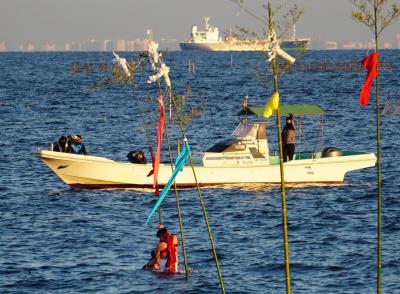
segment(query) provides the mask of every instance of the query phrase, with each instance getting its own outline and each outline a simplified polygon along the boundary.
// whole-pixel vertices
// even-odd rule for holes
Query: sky
[[[76,40],[95,39],[101,40],[108,39],[141,39],[145,37],[147,29],[152,29],[155,38],[175,39],[182,41],[189,39],[192,24],[198,24],[202,29],[204,16],[210,16],[212,25],[220,27],[220,31],[227,32],[231,27],[234,32],[237,26],[247,28],[251,31],[261,32],[263,24],[242,11],[229,0],[0,0],[0,43],[5,42],[10,47],[29,42],[34,43],[64,43]],[[352,20],[351,15],[353,8],[349,0],[271,0],[273,7],[284,3],[289,9],[294,2],[306,11],[296,27],[298,37],[310,37],[314,40],[330,40],[342,42],[351,40],[368,41],[372,39],[372,33],[364,26]],[[253,0],[244,0],[245,7],[260,17],[267,13],[261,6],[267,1]],[[382,33],[382,40],[395,43],[396,34],[400,32],[400,21],[398,21]]]

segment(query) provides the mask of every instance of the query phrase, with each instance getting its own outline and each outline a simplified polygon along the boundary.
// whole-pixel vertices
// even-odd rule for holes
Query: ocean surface
[[[109,74],[100,71],[101,65],[109,67],[113,57],[110,52],[93,53],[0,53],[0,106],[1,136],[0,179],[0,293],[220,293],[220,287],[209,239],[196,190],[179,190],[190,274],[188,281],[181,275],[166,277],[141,269],[156,244],[157,215],[147,227],[144,222],[155,201],[152,190],[95,190],[73,189],[61,182],[35,155],[36,148],[47,148],[62,135],[81,134],[90,154],[126,161],[128,151],[135,149],[148,150],[138,99],[143,103],[152,141],[155,145],[157,108],[154,102],[158,95],[158,85],[145,83],[150,72],[148,64],[137,68],[135,98],[126,84],[92,86],[97,82],[106,80]],[[376,293],[377,268],[377,208],[376,167],[346,174],[344,185],[324,186],[294,186],[286,188],[292,293]],[[244,187],[204,188],[202,192],[216,246],[227,293],[285,293],[285,278],[280,186],[255,185]],[[359,93],[366,76],[364,71],[348,70],[346,63],[358,63],[368,52],[364,50],[356,51],[312,51],[298,59],[300,63],[319,65],[310,71],[299,70],[281,75],[279,81],[282,104],[297,103],[319,104],[327,112],[321,129],[320,117],[303,117],[301,148],[305,150],[318,150],[331,145],[342,149],[376,152],[375,101],[374,88],[367,108],[359,106]],[[273,92],[273,85],[268,65],[259,53],[222,53],[166,52],[165,61],[171,68],[170,76],[175,94],[184,94],[190,89],[184,108],[199,107],[203,111],[184,127],[195,156],[231,133],[239,121],[237,114],[246,95],[250,96],[249,105],[263,105]],[[382,293],[400,293],[400,205],[399,184],[400,162],[399,114],[383,114],[382,120],[383,234]],[[393,98],[400,95],[400,50],[383,50],[380,59],[392,65],[392,70],[383,70],[381,74],[381,109],[388,94]],[[179,234],[175,197],[172,190],[163,205],[163,222],[174,234]],[[275,120],[271,118],[273,125],[268,128],[271,150],[277,150]],[[170,125],[171,142],[175,151],[179,133],[176,122]],[[333,70],[320,64],[343,64]],[[189,61],[194,64],[194,74],[188,71]],[[138,54],[120,53],[128,59]],[[163,160],[168,159],[164,143]],[[183,259],[180,251],[180,268],[183,269]]]

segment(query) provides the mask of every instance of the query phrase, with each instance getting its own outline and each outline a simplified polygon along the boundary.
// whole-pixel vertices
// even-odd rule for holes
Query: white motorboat
[[[279,156],[270,154],[266,129],[267,122],[259,122],[247,123],[241,122],[232,134],[226,139],[214,145],[205,152],[201,158],[194,159],[196,175],[200,186],[211,186],[233,184],[273,183],[280,183],[280,173]],[[119,162],[99,156],[71,154],[44,150],[39,150],[39,157],[61,180],[72,187],[100,189],[109,188],[151,188],[153,183],[153,177],[146,177],[152,168],[152,164],[133,164],[129,162]],[[376,156],[372,153],[353,151],[343,151],[333,148],[328,148],[321,152],[304,152],[296,153],[294,160],[284,163],[285,179],[286,183],[308,183],[312,184],[333,183],[342,183],[347,172],[375,166]],[[192,187],[196,185],[191,166],[187,164],[177,176],[175,184],[179,187]],[[172,173],[170,164],[160,164],[158,182],[161,187],[167,183]]]

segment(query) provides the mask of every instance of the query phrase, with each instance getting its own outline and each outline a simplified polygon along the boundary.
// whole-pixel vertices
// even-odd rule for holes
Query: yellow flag
[[[266,105],[265,106],[263,113],[263,117],[265,117],[267,118],[271,116],[273,111],[273,110],[277,110],[279,106],[279,93],[277,92],[275,92],[270,98]]]

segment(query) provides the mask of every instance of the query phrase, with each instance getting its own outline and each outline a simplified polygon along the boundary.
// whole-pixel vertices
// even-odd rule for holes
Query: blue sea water
[[[196,190],[181,190],[180,194],[188,262],[192,272],[187,282],[183,275],[164,277],[141,269],[156,241],[157,216],[145,227],[144,222],[155,201],[152,192],[139,190],[87,190],[71,189],[59,180],[35,155],[35,148],[46,148],[61,135],[74,133],[82,135],[90,154],[105,156],[117,160],[125,160],[129,149],[146,149],[146,141],[137,100],[142,98],[152,138],[155,142],[156,106],[144,101],[157,97],[157,86],[145,83],[150,71],[136,73],[137,98],[132,97],[130,87],[120,84],[94,89],[93,84],[108,77],[97,70],[100,63],[111,63],[112,53],[0,53],[0,116],[1,120],[0,195],[0,293],[219,293],[220,288],[209,240]],[[346,174],[345,185],[287,187],[287,204],[292,293],[376,293],[377,227],[377,204],[376,167]],[[253,186],[247,187],[202,189],[227,293],[285,293],[285,277],[280,186]],[[273,84],[265,62],[258,53],[211,53],[167,52],[166,57],[175,94],[184,94],[188,84],[192,88],[186,107],[202,105],[204,112],[186,127],[192,150],[196,155],[231,132],[238,122],[237,113],[245,96],[250,95],[250,105],[262,105],[273,91]],[[324,119],[323,140],[318,139],[320,121],[314,117],[304,118],[302,140],[303,148],[309,150],[332,146],[347,150],[376,151],[375,112],[375,95],[364,109],[358,105],[359,92],[366,73],[342,71],[289,72],[279,77],[281,103],[318,103],[328,112]],[[383,293],[400,293],[400,252],[399,147],[399,115],[382,115],[383,241],[382,285]],[[395,70],[381,72],[382,106],[388,92],[392,97],[400,94],[399,68],[400,64],[400,50],[383,50],[382,60],[393,64]],[[320,62],[358,62],[366,55],[366,51],[312,51],[300,59],[303,63]],[[170,231],[179,233],[175,198],[172,191],[163,205],[163,221]],[[277,149],[275,127],[269,127],[271,149]],[[174,147],[179,134],[176,123],[171,126],[171,136]],[[71,70],[72,64],[78,64],[82,71],[74,75]],[[195,64],[195,73],[188,73],[189,60]],[[94,73],[86,73],[87,65],[94,65]]]

